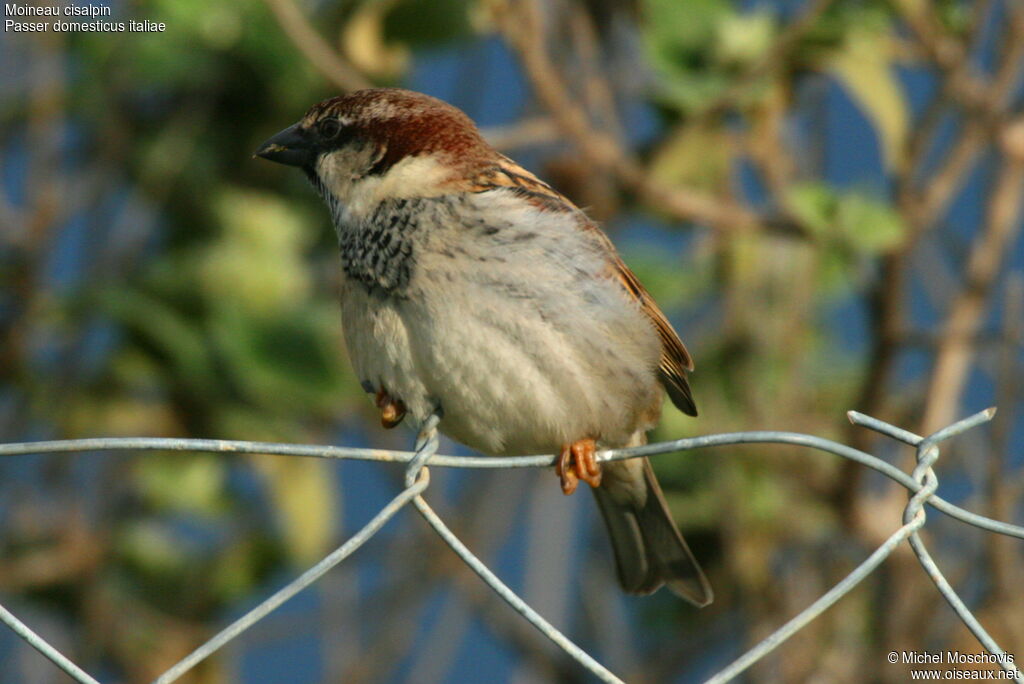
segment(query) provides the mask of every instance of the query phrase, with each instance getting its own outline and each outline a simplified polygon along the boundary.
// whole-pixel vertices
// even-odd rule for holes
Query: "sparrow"
[[[686,375],[694,368],[691,356],[662,312],[599,227],[568,199],[489,145],[468,115],[439,99],[403,89],[364,89],[317,103],[297,122],[264,142],[255,155],[302,170],[328,206],[338,240],[342,267],[341,308],[344,341],[352,364],[365,390],[374,395],[384,427],[394,427],[407,416],[418,424],[437,412],[443,434],[489,455],[559,454],[556,469],[564,492],[571,495],[580,479],[591,485],[611,539],[618,579],[625,592],[648,595],[663,585],[699,607],[712,602],[712,589],[672,518],[647,458],[601,463],[594,460],[597,449],[641,445],[659,419],[665,391],[682,413],[698,415]]]

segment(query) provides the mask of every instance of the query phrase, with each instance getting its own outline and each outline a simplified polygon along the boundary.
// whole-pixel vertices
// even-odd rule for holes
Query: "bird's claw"
[[[384,428],[389,429],[395,427],[404,419],[406,413],[406,409],[403,400],[392,398],[383,387],[376,391],[376,404],[381,412],[381,423]]]
[[[595,439],[583,439],[563,446],[558,460],[556,464],[556,472],[559,476],[563,493],[570,496],[575,490],[580,479],[595,488],[600,486],[602,473],[600,463],[595,459],[596,449]]]

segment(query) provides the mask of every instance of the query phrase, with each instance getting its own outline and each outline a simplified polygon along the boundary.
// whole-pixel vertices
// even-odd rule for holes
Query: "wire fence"
[[[386,522],[410,503],[445,542],[478,576],[519,614],[602,682],[623,681],[554,627],[506,585],[462,543],[422,497],[430,482],[428,466],[487,468],[553,467],[553,456],[491,457],[457,457],[438,454],[438,416],[431,416],[421,428],[414,452],[241,441],[158,438],[100,438],[0,445],[0,456],[83,451],[144,450],[265,454],[407,463],[403,490],[353,536],[326,557],[217,634],[157,678],[153,684],[169,684],[325,574],[376,534]],[[1024,675],[1014,666],[1014,658],[997,644],[950,586],[918,534],[926,519],[926,504],[965,523],[998,534],[1024,539],[1024,528],[978,515],[952,504],[935,494],[939,482],[932,468],[940,455],[938,443],[992,419],[994,408],[963,419],[925,438],[852,410],[848,415],[850,421],[916,448],[916,466],[910,475],[874,456],[842,444],[807,434],[771,431],[725,433],[600,452],[597,459],[601,462],[728,445],[777,443],[808,447],[849,459],[878,471],[912,493],[903,515],[903,525],[840,582],[797,615],[707,681],[717,684],[733,679],[817,617],[876,569],[905,540],[946,601],[1006,674],[1002,677],[1024,683]],[[0,619],[12,630],[79,683],[100,683],[0,604]]]

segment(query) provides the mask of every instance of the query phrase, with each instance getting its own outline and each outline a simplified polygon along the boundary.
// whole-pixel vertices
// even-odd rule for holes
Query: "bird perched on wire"
[[[685,374],[693,368],[691,357],[668,321],[604,234],[578,207],[538,178],[489,146],[464,112],[433,97],[401,89],[368,89],[316,103],[298,122],[265,141],[256,155],[303,170],[329,207],[338,238],[344,274],[341,301],[344,338],[352,364],[367,391],[375,395],[384,427],[396,426],[406,415],[419,423],[436,411],[441,416],[440,431],[488,455],[557,453],[562,490],[570,495],[580,479],[591,485],[610,534],[620,583],[628,593],[648,594],[663,585],[700,607],[712,601],[712,590],[671,517],[647,458],[598,464],[595,449],[641,445],[660,416],[664,390],[678,409],[695,417],[697,412]]]

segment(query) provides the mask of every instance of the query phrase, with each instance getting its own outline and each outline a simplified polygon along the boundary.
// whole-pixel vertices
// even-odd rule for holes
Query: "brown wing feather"
[[[650,295],[637,278],[613,250],[612,255],[613,273],[630,295],[640,303],[642,311],[648,316],[653,323],[661,341],[661,355],[659,369],[659,378],[673,403],[677,408],[688,415],[697,416],[697,409],[685,374],[694,369],[692,357],[667,319]],[[608,238],[601,235],[611,248]]]
[[[608,237],[579,211],[581,228],[591,232],[600,242],[609,259],[611,274],[623,287],[626,293],[640,304],[642,310],[652,321],[661,341],[661,354],[659,370],[659,379],[677,408],[688,415],[697,416],[697,409],[686,376],[694,367],[692,358],[670,323],[644,287],[621,259]],[[507,157],[501,156],[495,164],[488,166],[475,176],[464,189],[473,192],[483,192],[499,188],[509,188],[540,209],[555,212],[579,212],[572,202]]]
[[[470,192],[484,192],[500,188],[510,189],[521,197],[541,210],[555,212],[572,212],[577,210],[572,202],[528,171],[506,157],[498,155],[496,163],[485,166],[479,173],[475,174],[463,189]]]

